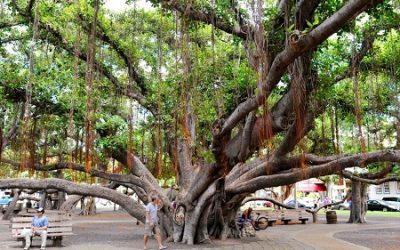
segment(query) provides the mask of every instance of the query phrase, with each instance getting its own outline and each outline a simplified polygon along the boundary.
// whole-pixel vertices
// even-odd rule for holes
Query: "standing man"
[[[154,230],[156,240],[157,240],[159,247],[159,249],[166,249],[167,247],[162,245],[159,226],[158,225],[158,215],[157,217],[158,206],[160,202],[159,198],[155,197],[151,197],[151,202],[147,204],[146,209],[146,220],[144,238],[144,249],[147,249],[147,245],[149,234],[150,236],[153,230]]]
[[[31,237],[36,235],[41,236],[41,250],[44,250],[46,246],[47,235],[48,219],[44,214],[44,209],[40,206],[37,210],[37,215],[34,216],[32,220],[31,229],[24,229],[21,234],[21,235],[25,236],[26,244],[24,248],[24,250],[28,250],[30,246],[31,242]]]

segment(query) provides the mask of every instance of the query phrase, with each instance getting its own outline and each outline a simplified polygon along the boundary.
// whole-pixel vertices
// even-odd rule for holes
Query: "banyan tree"
[[[398,180],[400,153],[399,81],[400,77],[400,1],[363,0],[333,1],[307,0],[228,0],[175,0],[127,1],[126,11],[116,12],[107,8],[111,1],[91,0],[58,1],[30,0],[2,0],[0,4],[0,104],[1,172],[0,187],[24,190],[54,190],[69,194],[71,199],[82,196],[102,197],[118,204],[134,217],[143,222],[145,218],[145,208],[129,196],[116,190],[118,186],[125,186],[145,204],[153,194],[162,199],[161,222],[164,237],[189,244],[239,236],[235,223],[236,213],[246,196],[260,189],[289,185],[305,179],[335,174],[352,179],[356,183],[379,183],[390,180]],[[353,212],[354,222],[362,222],[364,188],[353,186],[353,201],[361,201]],[[347,167],[367,168],[368,174],[343,172]],[[166,191],[163,187],[163,181],[172,177],[176,185]]]

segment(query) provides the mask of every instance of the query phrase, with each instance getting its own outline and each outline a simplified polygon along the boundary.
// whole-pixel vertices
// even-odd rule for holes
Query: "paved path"
[[[400,223],[397,221],[372,222],[368,224],[360,225],[347,224],[343,220],[334,225],[326,224],[322,222],[315,224],[309,223],[305,225],[298,224],[294,225],[279,225],[270,227],[266,230],[257,232],[257,237],[240,240],[229,239],[223,242],[214,240],[213,244],[205,245],[198,245],[191,247],[181,244],[169,244],[169,249],[188,249],[192,250],[199,249],[206,250],[210,249],[257,250],[262,249],[275,250],[308,250],[317,249],[325,250],[337,249],[344,250],[371,249],[360,245],[369,246],[367,242],[362,242],[358,245],[339,239],[334,235],[347,235],[351,238],[351,234],[373,230],[377,232],[374,237],[369,236],[368,240],[373,241],[382,240],[380,234],[381,230],[400,230]],[[118,215],[102,215],[91,217],[75,217],[73,220],[73,230],[76,235],[65,239],[61,248],[49,247],[46,249],[81,250],[93,249],[96,250],[124,250],[141,249],[142,245],[143,225],[136,226],[136,220],[126,215],[120,214]],[[11,237],[7,222],[0,222],[0,249],[22,249],[20,242],[17,242]],[[395,235],[389,235],[391,240],[391,245],[375,245],[372,249],[396,249],[400,249],[400,238]],[[155,240],[151,238],[149,246],[152,249],[157,249]],[[32,250],[39,249],[40,240],[35,240]]]

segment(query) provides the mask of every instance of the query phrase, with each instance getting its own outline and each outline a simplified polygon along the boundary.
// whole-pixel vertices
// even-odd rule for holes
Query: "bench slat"
[[[62,231],[64,230],[67,231],[72,231],[72,226],[64,225],[65,226],[54,227],[50,227],[46,230],[49,232]],[[12,228],[12,231],[16,232],[17,230],[18,232],[23,230],[25,228]],[[30,227],[25,227],[28,229],[30,229]]]
[[[24,222],[32,222],[32,217],[15,217],[11,219],[12,224],[13,223]],[[71,218],[60,216],[56,216],[58,217],[47,217],[50,224],[50,222],[53,222],[66,221],[70,221],[71,219]]]
[[[49,233],[58,232],[72,232],[72,227],[54,227],[52,228],[48,228],[47,232]],[[24,230],[22,229],[12,229],[12,233],[15,234],[19,234]]]
[[[46,209],[45,214],[69,214],[65,211],[59,210],[47,210]],[[23,214],[34,214],[38,211],[35,209],[27,209],[23,210],[26,212]]]
[[[49,223],[49,228],[53,227],[57,227],[72,226],[72,221],[69,221],[65,222],[53,222]],[[31,226],[31,222],[27,222],[23,223],[13,223],[11,226],[12,229],[23,228],[30,228]]]
[[[59,232],[72,232],[72,227],[57,227],[53,228],[48,228],[48,233]]]
[[[75,235],[74,233],[70,232],[66,233],[51,233],[47,235],[48,237],[63,236],[71,236]],[[25,238],[19,234],[20,235],[13,235],[13,238]]]

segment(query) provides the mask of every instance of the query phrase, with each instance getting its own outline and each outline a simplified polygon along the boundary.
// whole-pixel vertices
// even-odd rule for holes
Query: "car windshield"
[[[385,201],[400,201],[400,198],[392,197],[387,197],[382,199]]]
[[[380,204],[384,205],[388,205],[390,204],[385,201],[381,200],[377,200]]]

